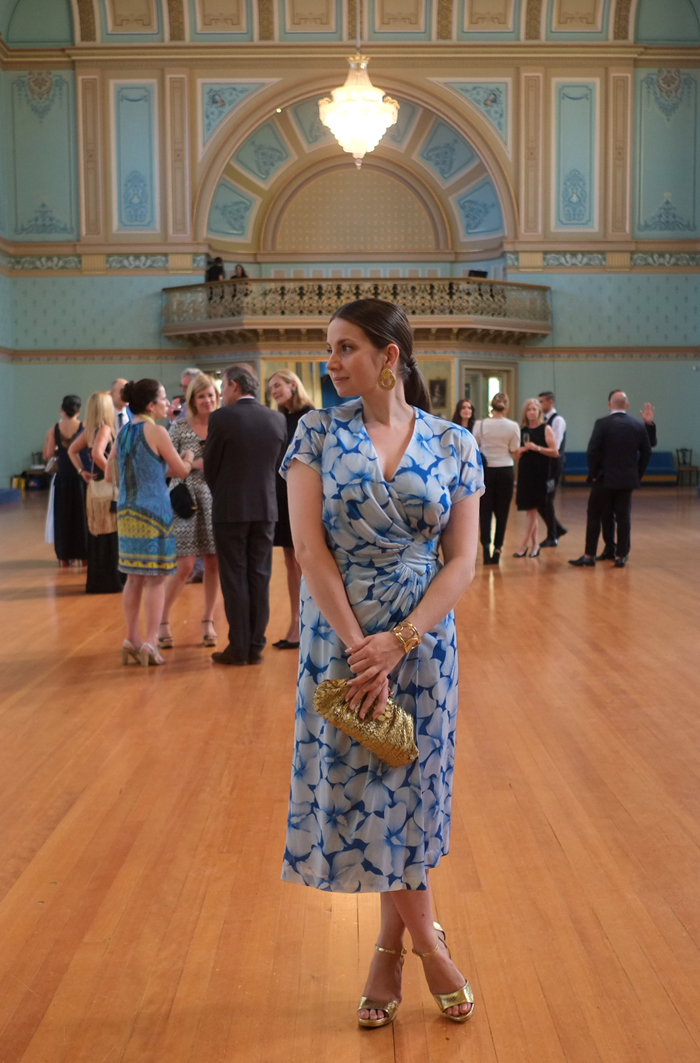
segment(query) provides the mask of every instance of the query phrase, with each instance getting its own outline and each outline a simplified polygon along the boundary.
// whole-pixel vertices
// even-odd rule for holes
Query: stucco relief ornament
[[[587,215],[587,193],[585,177],[578,170],[573,169],[565,176],[562,189],[563,211],[563,220],[567,223],[582,223],[586,221]]]
[[[669,121],[681,105],[689,96],[697,80],[690,74],[684,74],[678,69],[659,69],[655,74],[651,72],[642,80],[648,99],[652,99],[665,118]]]
[[[144,225],[148,220],[148,188],[145,176],[141,172],[134,170],[125,178],[123,188],[124,219],[128,225]]]
[[[15,88],[41,122],[50,111],[56,101],[62,97],[67,85],[66,79],[59,75],[55,75],[48,71],[35,71],[19,77],[14,82]]]

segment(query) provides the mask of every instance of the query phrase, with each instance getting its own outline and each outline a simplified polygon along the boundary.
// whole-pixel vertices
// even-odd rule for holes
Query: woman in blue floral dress
[[[427,389],[413,357],[411,328],[402,309],[381,300],[358,300],[337,310],[328,327],[328,370],[339,396],[360,396],[336,408],[311,412],[303,416],[281,469],[288,482],[292,531],[302,572],[301,637],[294,759],[283,879],[328,891],[381,893],[381,922],[375,951],[357,1016],[361,1026],[374,1027],[393,1021],[400,1001],[404,933],[407,928],[439,1007],[448,1018],[461,1022],[472,1016],[473,998],[469,984],[450,958],[442,928],[434,923],[428,873],[448,851],[457,704],[457,651],[453,607],[473,579],[483,478],[480,455],[472,437],[465,429],[430,415]],[[313,695],[320,681],[351,677],[352,706],[379,715],[390,690],[415,719],[419,758],[407,767],[391,768],[314,712]]]

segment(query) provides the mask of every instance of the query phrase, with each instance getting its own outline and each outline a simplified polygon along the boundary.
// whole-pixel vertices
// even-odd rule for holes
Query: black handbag
[[[197,510],[197,505],[193,497],[185,483],[181,482],[170,490],[170,499],[173,511],[179,517],[183,519],[188,519],[192,517]]]

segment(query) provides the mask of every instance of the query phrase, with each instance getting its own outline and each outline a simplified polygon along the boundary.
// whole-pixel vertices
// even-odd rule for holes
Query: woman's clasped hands
[[[388,675],[396,666],[404,655],[404,649],[392,631],[365,636],[357,641],[347,649],[347,658],[351,669],[355,674],[348,684],[349,692],[346,698],[351,708],[359,709],[359,717],[363,719],[371,711],[373,718],[377,718],[383,713],[389,694]]]

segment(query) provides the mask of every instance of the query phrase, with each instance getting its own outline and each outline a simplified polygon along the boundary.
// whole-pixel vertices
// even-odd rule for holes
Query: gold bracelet
[[[422,639],[416,627],[410,621],[404,621],[391,630],[401,644],[405,654],[419,645]]]

